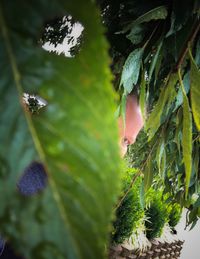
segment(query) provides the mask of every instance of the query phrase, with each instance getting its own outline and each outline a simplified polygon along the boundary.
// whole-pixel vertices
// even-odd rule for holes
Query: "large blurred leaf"
[[[141,49],[137,49],[130,53],[123,67],[120,85],[123,85],[124,89],[129,93],[133,90],[134,85],[137,83],[139,75],[140,70],[141,62],[143,51],[142,47]]]
[[[39,1],[6,1],[1,1],[0,12],[0,94],[1,98],[0,115],[0,177],[3,182],[0,186],[0,231],[7,238],[11,240],[13,246],[27,258],[104,258],[106,252],[105,248],[108,240],[109,225],[111,221],[112,207],[115,203],[119,185],[119,162],[116,124],[114,120],[114,95],[110,84],[111,78],[108,67],[109,63],[107,52],[108,47],[103,36],[103,32],[96,8],[90,1]],[[68,59],[63,56],[45,52],[38,44],[43,25],[48,20],[63,16],[70,13],[85,26],[84,43],[79,54],[74,59]],[[42,193],[30,198],[21,196],[16,189],[17,181],[25,169],[33,161],[41,161],[44,165],[49,176],[49,187]],[[48,106],[42,113],[31,116],[21,104],[21,97],[23,92],[36,93],[48,101]]]
[[[200,130],[200,107],[199,103],[200,97],[200,72],[190,52],[191,67],[190,78],[191,84],[190,89],[191,97],[191,101],[192,111],[195,123],[198,130],[199,132]]]

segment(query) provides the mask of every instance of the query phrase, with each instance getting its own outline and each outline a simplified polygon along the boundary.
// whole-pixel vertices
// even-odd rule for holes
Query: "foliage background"
[[[19,0],[17,1],[1,1],[0,8],[0,94],[1,98],[0,115],[0,175],[1,179],[0,192],[0,230],[5,239],[9,240],[17,251],[27,258],[104,258],[106,254],[106,247],[113,213],[112,208],[116,201],[119,186],[120,164],[118,151],[116,122],[113,115],[115,108],[114,100],[115,96],[111,84],[111,74],[109,68],[108,45],[103,35],[104,31],[101,24],[98,11],[94,3],[90,1],[46,1],[40,0],[27,2]],[[71,14],[74,18],[82,23],[85,29],[83,45],[80,53],[71,59],[45,52],[41,47],[40,40],[46,22],[57,17],[62,17],[67,14]],[[48,187],[41,193],[32,197],[24,197],[16,190],[18,181],[32,161],[42,162],[48,177]],[[48,101],[48,106],[37,114],[30,114],[22,103],[22,93],[37,94]]]
[[[144,174],[144,180],[145,192],[152,185],[152,181],[159,178],[160,185],[165,185],[165,192],[170,194],[183,207],[189,208],[190,212],[187,223],[193,227],[197,221],[199,214],[199,118],[200,112],[198,102],[200,94],[200,77],[199,64],[200,51],[199,44],[200,40],[199,33],[200,26],[199,15],[200,5],[199,1],[180,1],[176,0],[170,1],[149,1],[145,0],[123,1],[101,0],[100,2],[102,9],[104,22],[108,29],[107,36],[112,46],[110,52],[113,61],[112,70],[115,76],[114,84],[121,96],[119,108],[123,117],[126,97],[131,91],[138,95],[140,105],[145,123],[145,129],[147,136],[141,146],[141,150],[136,152],[139,158],[136,162],[141,174]]]

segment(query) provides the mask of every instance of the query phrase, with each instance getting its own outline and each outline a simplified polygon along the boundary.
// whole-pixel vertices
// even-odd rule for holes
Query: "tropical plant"
[[[108,45],[103,35],[104,31],[100,19],[99,11],[93,1],[66,1],[62,0],[44,1],[40,0],[32,1],[9,1],[3,0],[0,4],[0,94],[1,98],[0,113],[0,194],[0,232],[3,237],[11,242],[12,246],[26,258],[104,258],[106,254],[106,248],[108,242],[110,225],[113,217],[113,207],[116,202],[119,187],[120,163],[118,147],[118,139],[116,122],[113,115],[115,110],[115,96],[111,84],[111,74],[109,68]],[[63,18],[64,23],[73,23],[68,27],[72,30],[75,19],[84,27],[83,39],[80,52],[70,58],[45,51],[43,32],[47,30],[51,32],[55,30],[50,21],[58,21]],[[29,175],[35,183],[41,174],[48,174],[48,186],[37,194],[33,196],[32,190],[23,190],[23,184]],[[48,105],[44,108],[39,109],[36,95],[47,101]],[[23,96],[24,92],[32,97],[28,98],[28,108]],[[62,33],[54,35],[62,42]],[[28,193],[33,197],[27,197],[23,195]]]

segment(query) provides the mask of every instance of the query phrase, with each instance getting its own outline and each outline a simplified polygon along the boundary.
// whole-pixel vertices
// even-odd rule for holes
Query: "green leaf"
[[[199,68],[200,64],[200,38],[199,38],[196,45],[196,49],[195,62]]]
[[[115,111],[114,115],[116,119],[120,116],[121,112],[121,105],[120,103]]]
[[[132,43],[134,45],[138,44],[143,40],[144,36],[143,34],[144,34],[143,30],[145,29],[140,25],[136,25],[138,26],[133,26],[131,29],[130,33],[126,36]]]
[[[158,147],[156,155],[156,159],[159,172],[160,176],[164,179],[164,175],[166,167],[166,159],[165,144],[163,140],[162,141],[162,137]]]
[[[179,80],[183,94],[183,129],[182,142],[183,156],[183,160],[185,168],[185,188],[186,198],[188,194],[188,190],[190,183],[191,174],[192,168],[192,116],[190,110],[189,102],[184,88],[183,81],[182,82],[180,71],[179,72]]]
[[[159,52],[159,53],[155,67],[155,73],[154,82],[154,86],[156,85],[158,78],[162,63],[163,55],[163,49],[162,46]]]
[[[194,204],[193,207],[196,208],[200,207],[200,195]]]
[[[145,72],[143,69],[142,74],[142,76],[140,88],[140,94],[139,103],[143,118],[144,121],[146,117],[146,83],[145,76]]]
[[[183,104],[183,94],[181,88],[179,88],[176,98],[176,101],[174,110],[175,110]],[[184,76],[183,81],[184,87],[186,94],[188,94],[190,90],[190,82],[189,73],[186,73]]]
[[[166,151],[164,148],[163,153],[161,160],[160,170],[160,174],[164,181],[165,177],[166,167]]]
[[[122,72],[120,85],[123,85],[124,89],[129,93],[133,90],[134,85],[137,84],[138,79],[140,70],[142,56],[143,54],[143,49],[141,48],[137,49],[134,50],[134,51],[130,53],[124,64]]]
[[[145,206],[145,195],[144,184],[144,180],[143,180],[140,187],[140,204],[142,209],[144,210]]]
[[[191,156],[192,152],[192,119],[190,111],[189,103],[186,95],[184,95],[183,110],[183,132],[182,141],[183,155],[183,159],[185,167],[186,177],[185,181],[186,191],[186,196],[187,194],[190,182],[191,173],[192,165],[192,160]]]
[[[151,185],[153,181],[153,173],[152,160],[151,156],[149,157],[148,158],[146,165],[144,169],[144,188],[145,192],[147,192],[151,186]]]
[[[0,176],[1,181],[0,190],[0,209],[1,233],[26,259],[33,258],[68,258],[72,259],[85,258],[104,258],[109,238],[109,233],[113,207],[116,201],[119,188],[120,160],[119,158],[117,126],[113,115],[115,110],[114,100],[115,96],[111,84],[111,74],[109,68],[108,46],[103,35],[104,31],[101,24],[98,10],[91,1],[38,1],[17,1],[1,1],[0,10],[0,94],[1,98],[0,115],[0,159],[5,162],[0,164],[0,172],[5,171]],[[64,56],[46,52],[38,44],[43,26],[47,21],[67,14],[71,14],[82,23],[85,29],[84,42],[79,53],[74,58],[68,59]],[[48,174],[48,187],[41,193],[32,197],[24,197],[18,193],[16,186],[25,169],[33,161],[38,161],[43,163]],[[38,114],[30,114],[22,103],[22,92],[38,94],[48,102],[48,106]]]
[[[150,82],[152,75],[156,67],[157,62],[159,58],[162,45],[163,42],[161,40],[160,43],[158,45],[155,55],[154,55],[152,60],[151,63],[149,72],[148,77],[149,82]]]
[[[193,168],[196,175],[196,180],[197,190],[198,188],[198,183],[199,167],[199,158],[200,160],[199,155],[199,145],[197,141],[194,146],[194,153],[193,164]]]
[[[124,128],[125,130],[126,118],[126,110],[127,96],[126,92],[124,92],[121,99],[121,113],[123,121]]]
[[[126,31],[133,27],[134,26],[138,25],[142,23],[152,21],[150,20],[166,19],[166,18],[168,14],[168,12],[166,6],[161,6],[157,7],[153,9],[142,15],[135,20],[129,25],[125,28],[125,32]]]
[[[179,109],[176,116],[176,125],[175,138],[175,142],[176,142],[179,153],[179,155],[181,151],[180,150],[180,145],[181,139],[180,135],[182,132],[182,123],[183,113],[181,108],[179,108]]]
[[[160,126],[161,116],[164,110],[166,114],[167,113],[169,108],[170,108],[171,103],[173,102],[176,95],[175,86],[177,82],[178,78],[177,79],[177,74],[172,74],[170,77],[168,84],[164,87],[162,89],[158,100],[146,123],[145,127],[149,132],[149,139],[150,141],[155,134]]]
[[[196,217],[191,217],[191,223],[192,223],[190,228],[189,231],[190,231],[195,227],[198,222],[198,218],[197,217],[195,218]],[[197,214],[195,210],[194,214]]]
[[[191,66],[190,77],[191,87],[190,85],[191,103],[192,111],[195,123],[198,130],[199,132],[200,130],[200,107],[199,103],[200,97],[200,72],[192,56],[191,51],[190,53],[190,58]]]

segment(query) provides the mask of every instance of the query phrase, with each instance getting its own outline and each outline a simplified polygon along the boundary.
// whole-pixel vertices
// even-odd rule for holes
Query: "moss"
[[[142,179],[138,179],[127,195],[118,209],[117,208],[116,215],[116,219],[114,223],[113,224],[114,229],[112,235],[112,242],[115,243],[121,243],[126,239],[130,237],[132,233],[137,227],[137,225],[140,219],[144,216],[144,212],[142,208],[141,207],[139,199],[139,187],[141,180]],[[134,172],[127,172],[126,176],[123,180],[124,190],[123,194],[127,191],[130,185],[131,180],[133,176]]]

